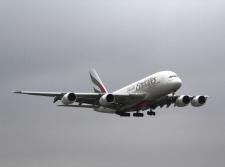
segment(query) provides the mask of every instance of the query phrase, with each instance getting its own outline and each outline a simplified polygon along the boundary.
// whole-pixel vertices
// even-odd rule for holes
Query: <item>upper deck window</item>
[[[178,77],[176,75],[173,75],[169,76],[169,78],[173,78]]]

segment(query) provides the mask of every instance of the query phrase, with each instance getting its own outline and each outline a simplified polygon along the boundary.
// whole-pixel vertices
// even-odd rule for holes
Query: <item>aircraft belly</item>
[[[104,107],[101,106],[101,107],[96,108],[95,111],[103,113],[115,113],[116,111],[116,110]]]

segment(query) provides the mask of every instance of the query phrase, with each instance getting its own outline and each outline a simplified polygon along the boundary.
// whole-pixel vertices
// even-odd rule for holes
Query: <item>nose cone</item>
[[[173,82],[175,89],[178,90],[182,85],[182,80],[178,77],[174,79]]]

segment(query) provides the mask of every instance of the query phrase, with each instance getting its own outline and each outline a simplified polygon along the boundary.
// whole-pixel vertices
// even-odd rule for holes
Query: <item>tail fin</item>
[[[108,92],[106,88],[100,78],[98,74],[95,69],[91,69],[90,72],[91,81],[92,81],[94,85],[93,89],[94,87],[94,92],[99,93],[106,93]]]

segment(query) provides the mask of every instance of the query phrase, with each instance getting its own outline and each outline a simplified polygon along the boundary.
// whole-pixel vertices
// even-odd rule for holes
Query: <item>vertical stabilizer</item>
[[[96,70],[95,69],[91,69],[90,72],[90,74],[91,80],[94,86],[93,89],[94,87],[94,92],[99,93],[106,93],[108,92],[106,88],[100,78]]]

